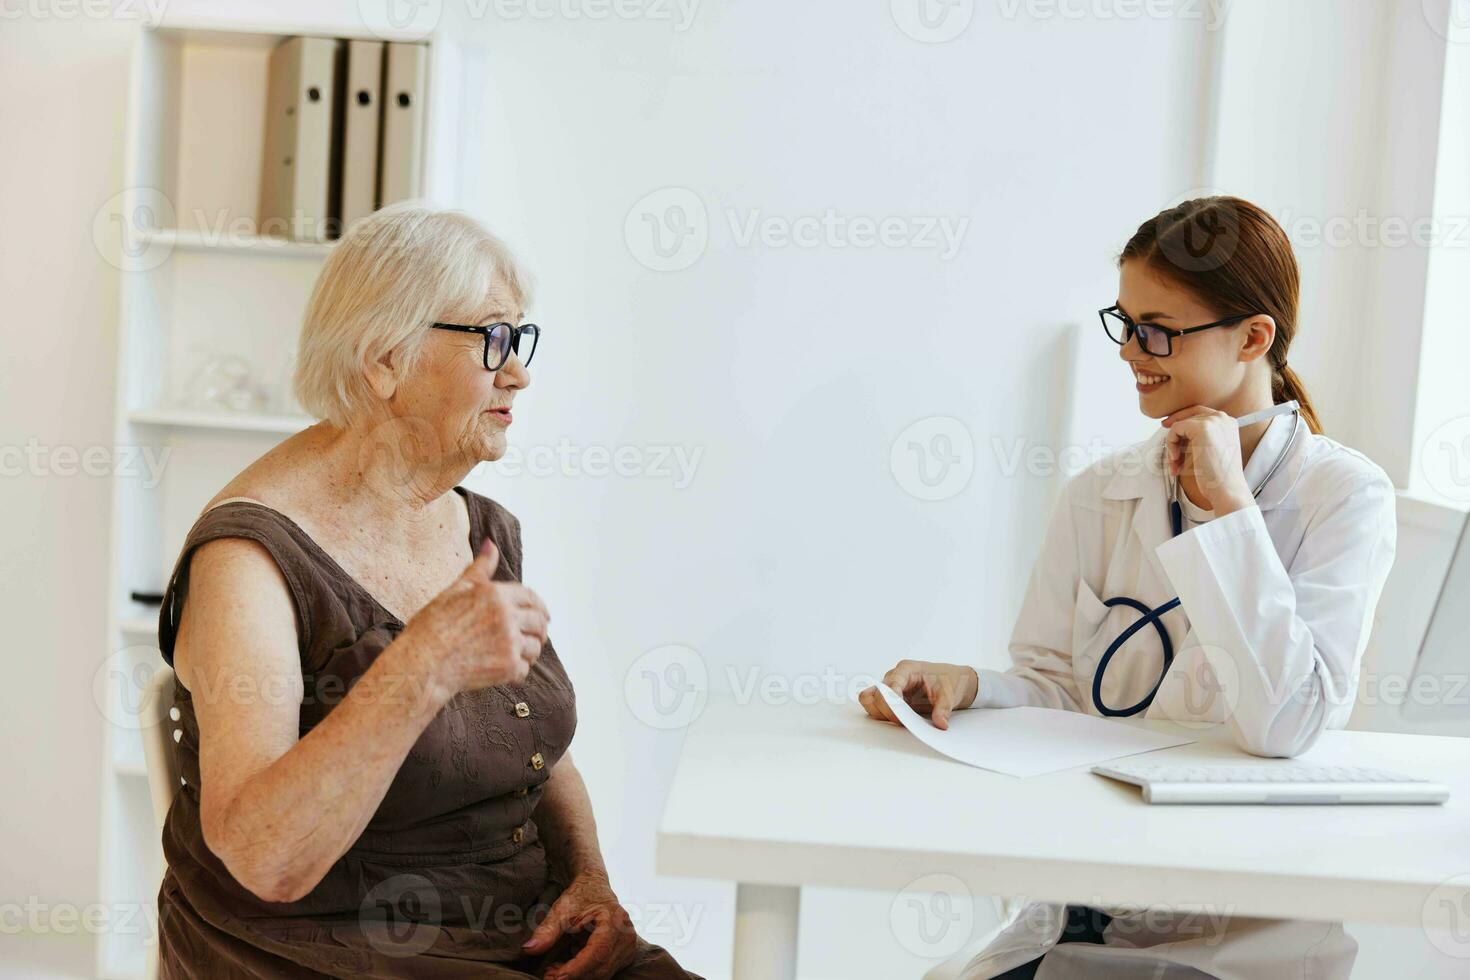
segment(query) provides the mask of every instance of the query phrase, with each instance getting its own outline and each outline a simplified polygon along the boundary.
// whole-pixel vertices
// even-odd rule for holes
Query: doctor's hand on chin
[[[1165,457],[1169,473],[1180,478],[1187,493],[1194,486],[1205,499],[1217,517],[1251,506],[1255,500],[1245,479],[1242,457],[1241,432],[1234,417],[1216,409],[1196,405],[1175,412],[1160,420],[1167,429]]]
[[[972,667],[950,664],[902,660],[884,676],[883,683],[901,696],[919,714],[928,715],[936,728],[947,729],[951,712],[967,708],[974,702],[978,692],[978,675]],[[899,724],[876,687],[870,687],[859,693],[859,701],[869,716],[878,720]]]

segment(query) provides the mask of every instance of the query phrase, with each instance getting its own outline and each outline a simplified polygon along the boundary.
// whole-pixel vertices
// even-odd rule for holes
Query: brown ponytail
[[[1282,361],[1273,376],[1273,402],[1278,404],[1286,401],[1295,400],[1299,403],[1302,417],[1307,423],[1312,432],[1320,434],[1322,430],[1319,419],[1302,382],[1298,375]]]
[[[1163,212],[1141,225],[1121,254],[1119,262],[1135,259],[1145,262],[1155,272],[1186,289],[1222,316],[1244,313],[1271,315],[1277,326],[1274,342],[1267,355],[1272,374],[1273,403],[1296,400],[1312,433],[1321,433],[1321,424],[1299,376],[1287,365],[1287,352],[1296,331],[1300,289],[1299,270],[1287,234],[1269,214],[1254,204],[1235,197],[1210,197],[1187,201]]]

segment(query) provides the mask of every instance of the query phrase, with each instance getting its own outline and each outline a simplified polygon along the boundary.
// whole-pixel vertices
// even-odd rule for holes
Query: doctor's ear
[[[1239,354],[1240,361],[1248,362],[1261,358],[1269,352],[1273,344],[1277,328],[1274,318],[1264,314],[1250,318],[1242,323],[1240,336],[1242,343]]]

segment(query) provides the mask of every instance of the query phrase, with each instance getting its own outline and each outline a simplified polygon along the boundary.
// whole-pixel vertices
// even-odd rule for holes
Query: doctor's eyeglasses
[[[483,364],[488,371],[498,371],[504,364],[513,350],[519,357],[523,366],[529,366],[539,341],[540,328],[535,324],[525,324],[517,327],[505,322],[479,326],[434,322],[431,328],[481,334],[484,339]]]
[[[1248,313],[1233,316],[1204,325],[1183,329],[1170,328],[1150,323],[1137,323],[1116,306],[1098,311],[1108,337],[1120,346],[1125,346],[1133,335],[1137,334],[1140,348],[1150,355],[1161,357],[1172,356],[1172,342],[1175,337],[1238,323],[1255,315]]]

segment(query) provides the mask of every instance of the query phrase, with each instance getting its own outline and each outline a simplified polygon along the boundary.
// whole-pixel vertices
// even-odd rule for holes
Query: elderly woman
[[[506,248],[474,221],[457,214],[398,205],[357,223],[328,257],[306,311],[295,378],[299,400],[323,421],[282,443],[245,469],[207,507],[185,540],[160,616],[160,649],[178,676],[175,737],[182,784],[162,835],[168,866],[159,896],[161,973],[166,978],[289,977],[688,978],[667,952],[639,940],[608,882],[584,785],[567,752],[575,728],[574,691],[547,636],[549,615],[539,596],[522,584],[519,522],[499,504],[457,486],[474,465],[503,455],[515,396],[527,387],[539,329],[522,322],[526,282]]]

